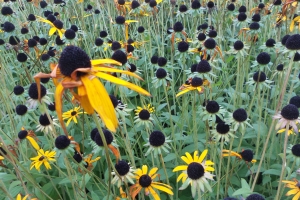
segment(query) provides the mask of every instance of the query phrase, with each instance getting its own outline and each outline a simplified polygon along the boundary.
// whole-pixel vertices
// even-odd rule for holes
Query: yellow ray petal
[[[295,21],[293,19],[291,22],[290,28],[290,32],[293,32],[294,28]]]
[[[34,139],[35,138],[33,138],[29,136],[26,137],[26,138],[37,151],[41,149],[40,148],[38,144]]]
[[[176,181],[177,182],[179,182],[184,176],[188,176],[184,173],[181,173],[178,177]],[[174,172],[174,171],[173,170],[173,172]]]
[[[186,165],[181,165],[176,167],[173,169],[173,173],[174,172],[182,170],[187,170],[188,166]]]
[[[125,23],[129,23],[138,22],[137,20],[126,20]]]
[[[165,192],[171,195],[173,195],[173,194],[172,190],[162,185],[159,185],[155,183],[157,182],[153,182],[151,185],[152,187]]]
[[[299,188],[295,188],[297,189],[293,189],[286,193],[286,196],[289,196],[297,193],[298,191],[299,193]]]
[[[142,88],[138,86],[126,81],[108,74],[100,72],[97,72],[95,75],[101,78],[114,83],[124,86],[133,90],[139,93],[143,94],[147,96],[151,96],[151,94]]]
[[[62,83],[60,83],[56,86],[55,95],[55,107],[58,118],[61,125],[66,135],[68,134],[62,117],[62,95],[64,91],[64,86],[63,88]],[[69,81],[70,79],[71,78],[66,78],[63,80]]]
[[[95,66],[106,64],[111,64],[115,65],[122,66],[122,63],[119,62],[113,59],[98,59],[94,60],[91,60],[91,65],[97,67]]]
[[[208,152],[208,151],[206,148],[201,154],[198,160],[199,163],[203,163],[202,162],[206,156]]]
[[[186,93],[192,90],[193,89],[187,88],[185,88],[185,89],[178,93],[176,96],[177,97],[181,96],[181,95]]]
[[[160,200],[160,197],[159,196],[151,186],[148,187],[148,188],[150,192],[154,199],[155,200]]]
[[[143,174],[147,174],[148,170],[148,169],[147,165],[143,165],[142,168],[142,172]]]
[[[292,200],[299,200],[300,196],[300,192],[298,192],[293,198]]]
[[[122,70],[113,68],[103,67],[93,67],[93,70],[98,70],[104,72],[115,72],[124,74],[138,78],[138,79],[143,80],[141,77],[136,74],[129,71]]]
[[[195,151],[193,157],[194,161],[196,161],[197,162],[199,157],[198,156],[198,151]]]
[[[51,27],[49,31],[49,36],[51,36],[55,33],[56,29],[55,27]]]
[[[193,162],[194,162],[194,161],[190,153],[186,152],[185,154],[190,163]]]
[[[149,173],[149,176],[152,177],[152,175],[153,175],[157,172],[158,168],[156,167],[154,168],[152,168]]]
[[[86,112],[88,114],[93,114],[94,110],[90,103],[87,95],[79,97],[80,98],[80,102],[81,106]]]
[[[181,156],[181,158],[186,164],[190,164],[191,163],[187,157],[183,156]]]
[[[89,101],[91,105],[97,112],[104,123],[110,131],[115,132],[116,132],[116,128],[118,123],[114,108],[107,92],[105,88],[100,81],[96,78],[95,77],[91,79],[87,76],[86,75],[80,77],[86,89],[87,94]]]

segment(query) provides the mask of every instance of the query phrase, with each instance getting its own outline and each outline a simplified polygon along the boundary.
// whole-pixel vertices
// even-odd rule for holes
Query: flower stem
[[[162,155],[163,154],[160,154],[160,158],[162,166],[163,167],[166,178],[167,184],[170,185],[169,181],[168,176],[165,165]],[[171,195],[169,195],[170,199],[173,200],[173,196]]]
[[[280,191],[281,189],[283,176],[285,175],[286,162],[286,152],[288,139],[289,123],[288,123],[286,127],[285,135],[284,146],[284,150],[282,160],[282,168],[279,182],[276,197],[275,199],[280,199]]]

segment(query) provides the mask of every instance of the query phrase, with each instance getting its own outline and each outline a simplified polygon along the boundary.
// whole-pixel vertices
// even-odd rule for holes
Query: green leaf
[[[237,190],[231,195],[235,196],[242,195],[248,196],[247,195],[251,194],[251,189],[243,188]]]
[[[1,181],[6,182],[6,181],[10,181],[17,178],[16,177],[16,176],[12,174],[0,173],[0,177]]]
[[[245,179],[241,179],[242,188],[245,188],[251,190],[251,189],[246,180]]]
[[[172,160],[176,158],[176,154],[175,153],[171,153],[169,154],[165,157],[164,158],[164,162],[167,162]]]
[[[268,174],[280,176],[280,172],[281,174],[280,170],[272,169],[268,169],[270,170],[266,170],[263,174],[264,175]]]

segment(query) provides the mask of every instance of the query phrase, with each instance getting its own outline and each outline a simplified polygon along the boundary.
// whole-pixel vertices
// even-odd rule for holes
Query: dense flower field
[[[299,0],[291,0],[102,0],[0,0],[1,17],[0,22],[0,103],[0,199],[35,200],[127,199],[184,200],[192,199],[261,200],[300,199],[300,142],[298,138],[299,131],[300,85],[300,34]]]

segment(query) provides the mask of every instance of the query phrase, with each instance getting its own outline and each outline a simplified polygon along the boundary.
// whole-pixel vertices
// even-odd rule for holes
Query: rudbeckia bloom
[[[208,85],[210,84],[208,80],[202,80],[202,79],[198,77],[195,77],[191,79],[188,82],[188,84],[184,84],[178,89],[183,91],[179,92],[176,96],[177,97],[181,96],[181,95],[193,90],[197,90],[199,94],[203,93],[204,92],[204,88],[203,85]]]
[[[233,151],[227,150],[222,150],[222,155],[223,157],[232,156],[239,157],[237,158],[242,159],[246,161],[246,162],[250,162],[255,163],[256,161],[257,160],[253,159],[253,152],[250,150],[245,150],[240,153],[237,153]]]
[[[287,127],[292,126],[294,131],[297,132],[298,132],[298,128],[296,124],[300,122],[299,116],[299,112],[298,107],[292,104],[288,104],[288,105],[282,108],[281,112],[280,112],[273,117],[273,119],[278,119],[278,122],[275,128],[276,130],[284,128],[289,128]]]
[[[193,157],[192,157],[190,153],[186,152],[185,155],[187,156],[182,156],[181,159],[188,165],[182,165],[178,166],[173,169],[173,172],[182,171],[180,170],[184,171],[178,176],[177,181],[178,183],[181,179],[183,183],[183,185],[178,189],[181,190],[186,189],[190,183],[192,187],[192,196],[195,197],[197,189],[198,188],[200,188],[204,193],[204,187],[210,191],[212,193],[212,189],[207,180],[208,179],[213,180],[213,176],[210,172],[214,172],[214,168],[211,166],[215,164],[210,160],[205,160],[205,158],[208,152],[208,150],[207,149],[202,152],[200,156],[198,158],[198,151],[195,151]]]
[[[145,191],[145,195],[149,195],[149,193],[152,195],[155,200],[160,200],[160,198],[156,191],[153,189],[157,189],[165,192],[173,196],[172,187],[166,184],[158,182],[154,182],[153,180],[159,175],[155,173],[159,170],[158,169],[157,167],[152,168],[149,172],[149,175],[148,172],[148,166],[144,165],[143,164],[142,169],[139,168],[135,171],[137,183],[131,186],[130,189],[130,193],[133,200],[136,196],[144,187]]]
[[[154,107],[152,107],[149,103],[148,105],[143,107],[143,108],[138,106],[136,110],[135,111],[136,116],[134,117],[135,121],[134,122],[138,125],[136,126],[144,125],[149,128],[153,123],[154,119],[151,117],[151,113],[155,112],[154,111]]]
[[[111,184],[116,184],[117,182],[117,186],[120,187],[122,183],[122,182],[127,181],[131,183],[132,184],[134,184],[133,178],[136,177],[133,174],[134,171],[126,161],[122,160],[120,160],[115,166],[116,171],[117,171],[118,175],[116,175],[116,172],[111,172],[114,177],[111,182],[113,183]]]
[[[64,120],[67,119],[68,119],[67,124],[66,122],[66,126],[68,126],[72,120],[76,123],[77,123],[77,118],[79,114],[83,114],[85,112],[79,112],[80,108],[81,107],[76,107],[68,111],[63,113],[62,116]]]
[[[49,24],[51,27],[49,31],[49,36],[52,36],[56,31],[59,35],[61,39],[62,38],[64,33],[65,33],[65,30],[63,28],[63,23],[59,20],[55,20],[52,24],[52,22],[48,20],[38,16],[35,17],[37,17],[39,21]]]
[[[296,195],[291,199],[294,200],[298,200],[300,197],[300,182],[296,179],[295,179],[292,181],[284,180],[281,182],[286,183],[286,186],[284,187],[287,187],[291,189],[291,190],[286,193],[286,196]]]
[[[40,167],[43,165],[45,166],[47,170],[50,169],[51,169],[50,162],[52,162],[56,161],[54,157],[55,157],[56,153],[55,151],[46,151],[46,152],[42,149],[37,150],[38,156],[29,159],[33,160],[32,161],[31,165],[30,170],[34,167],[39,171],[40,171]]]
[[[36,150],[39,150],[40,148],[38,144],[34,138],[36,138],[36,136],[32,130],[28,131],[23,128],[22,129],[18,134],[19,141],[20,140],[27,139]]]
[[[81,107],[85,110],[87,114],[92,114],[95,109],[109,130],[115,132],[118,125],[118,123],[115,111],[106,89],[97,77],[101,78],[120,85],[127,87],[145,95],[151,96],[147,91],[133,84],[108,74],[113,72],[126,74],[141,79],[140,77],[135,74],[128,71],[125,71],[108,67],[106,64],[122,65],[120,63],[112,59],[106,59],[90,60],[89,56],[84,51],[78,47],[70,45],[65,48],[61,54],[58,64],[54,67],[51,74],[39,73],[34,77],[39,87],[40,83],[40,78],[54,78],[54,83],[56,84],[55,99],[55,105],[58,118],[66,135],[68,135],[63,121],[62,112],[62,96],[65,89],[70,89],[74,97],[81,103]],[[77,92],[73,91],[77,87]]]

